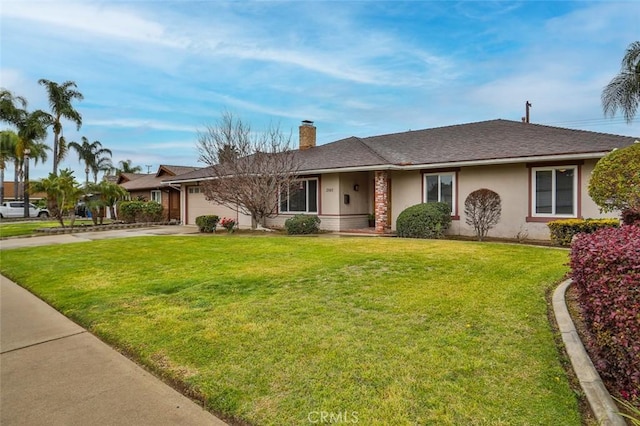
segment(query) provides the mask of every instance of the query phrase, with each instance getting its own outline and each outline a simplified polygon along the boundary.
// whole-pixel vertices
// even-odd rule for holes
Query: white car
[[[24,217],[24,201],[11,201],[0,204],[0,218]],[[30,203],[29,206],[29,217],[49,217],[50,215],[48,210],[44,209],[39,209],[34,205]]]

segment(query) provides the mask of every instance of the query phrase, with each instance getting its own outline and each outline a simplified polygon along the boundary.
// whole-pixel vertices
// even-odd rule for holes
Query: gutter
[[[492,165],[517,164],[524,163],[575,160],[598,159],[603,157],[611,151],[600,152],[576,154],[551,155],[539,156],[478,160],[459,161],[423,164],[389,164],[369,166],[362,166],[339,168],[300,170],[303,174],[318,173],[352,172],[361,171],[390,170],[396,171],[407,170],[416,170],[458,167],[485,166]]]

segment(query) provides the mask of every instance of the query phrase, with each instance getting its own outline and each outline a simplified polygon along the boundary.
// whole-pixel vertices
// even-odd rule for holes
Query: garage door
[[[187,189],[186,224],[195,224],[196,217],[204,215],[216,215],[221,218],[226,217],[236,219],[241,227],[249,226],[251,225],[251,221],[250,217],[239,214],[234,210],[227,207],[214,204],[211,202],[206,200],[201,187],[197,186],[190,186]]]

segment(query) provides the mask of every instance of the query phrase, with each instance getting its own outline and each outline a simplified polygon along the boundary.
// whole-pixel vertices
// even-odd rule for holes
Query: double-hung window
[[[578,171],[576,166],[558,166],[556,167],[536,167],[532,168],[532,215],[535,217],[548,217],[552,216],[563,217],[577,217],[577,203]]]
[[[443,173],[438,173],[424,174],[424,190],[423,199],[425,203],[436,202],[446,202],[451,208],[452,215],[455,215],[456,209],[456,172],[445,172]]]
[[[152,190],[151,193],[151,201],[154,201],[161,204],[162,203],[161,192],[160,190]]]
[[[308,179],[302,179],[294,181],[288,188],[281,190],[279,204],[281,213],[318,213],[318,178],[310,178]]]

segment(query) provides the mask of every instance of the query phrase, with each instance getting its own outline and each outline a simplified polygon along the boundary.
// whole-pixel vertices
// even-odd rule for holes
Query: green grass
[[[255,237],[219,235],[199,237],[149,237],[121,240],[106,240],[74,245],[2,251],[2,272],[50,302],[53,306],[143,363],[201,397],[212,411],[253,424],[308,424],[322,412],[355,416],[361,425],[439,424],[529,424],[580,425],[578,403],[562,368],[547,317],[546,290],[564,276],[567,251],[502,244],[371,238]]]
[[[36,221],[12,222],[4,221],[0,221],[0,238],[7,238],[9,237],[35,235],[37,229],[46,228],[59,227],[60,225],[57,220],[50,220],[44,221],[38,220]],[[91,225],[94,223],[89,219],[76,219],[73,226]],[[65,220],[65,225],[69,226],[70,222],[69,220]]]

